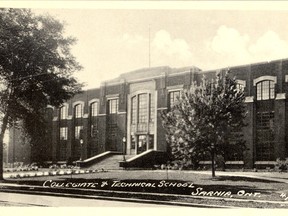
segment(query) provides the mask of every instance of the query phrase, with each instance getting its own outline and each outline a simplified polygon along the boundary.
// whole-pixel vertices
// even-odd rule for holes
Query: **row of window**
[[[68,138],[68,127],[60,127],[60,139],[63,140],[67,140]],[[77,139],[83,138],[81,136],[81,134],[83,131],[83,126],[75,126],[74,134],[74,138]]]
[[[147,111],[149,108],[152,113],[154,104],[150,94],[139,94],[141,95],[134,96],[131,100],[131,114],[132,112],[131,121],[132,124],[136,123],[136,116],[138,112],[138,122],[147,122]],[[275,98],[275,82],[271,80],[264,80],[256,84],[256,100],[267,100]],[[116,114],[118,111],[118,98],[114,99],[110,99],[107,103],[108,107],[107,109],[109,114]],[[169,108],[173,107],[180,95],[180,91],[178,90],[169,92],[168,106]],[[74,108],[74,118],[82,118],[84,113],[83,108],[83,104],[77,104]],[[98,102],[94,102],[90,104],[90,113],[91,117],[98,116]],[[64,106],[60,108],[60,119],[67,119],[68,113],[68,106]],[[237,85],[239,89],[243,89],[245,87],[239,83],[238,85]],[[150,119],[152,115],[151,113]]]
[[[108,110],[109,114],[112,114],[117,113],[118,109],[118,99],[110,99],[112,100],[108,100]],[[74,106],[74,117],[77,118],[82,118],[84,113],[84,109],[83,104],[78,104]],[[98,106],[99,108],[98,102],[94,102],[90,104],[90,116],[93,117],[97,116],[98,114]],[[68,115],[68,106],[62,106],[60,109],[60,119],[67,119]]]
[[[265,81],[258,82],[256,85],[256,100],[265,100],[274,99],[275,97],[275,82],[271,80],[263,80]],[[169,92],[168,107],[170,108],[174,106],[175,102],[177,102],[177,101],[180,96],[180,92],[178,89],[177,91],[173,91]],[[237,87],[238,89],[243,90],[244,90],[244,85],[239,83],[238,82]]]
[[[131,124],[142,123],[154,122],[155,106],[154,97],[152,94],[144,93],[145,94],[140,94],[136,95],[131,98]]]

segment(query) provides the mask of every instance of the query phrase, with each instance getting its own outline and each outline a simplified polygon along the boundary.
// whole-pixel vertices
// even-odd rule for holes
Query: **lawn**
[[[46,176],[8,180],[6,182],[16,182],[21,184],[25,184],[43,186],[44,190],[56,191],[66,191],[72,188],[74,193],[128,197],[163,200],[178,202],[207,204],[225,206],[251,207],[272,208],[288,208],[288,184],[284,182],[280,182],[279,179],[288,179],[287,173],[280,174],[278,173],[243,173],[232,172],[222,173],[213,180],[210,174],[206,172],[151,170],[114,170],[116,171],[100,172],[74,175]]]

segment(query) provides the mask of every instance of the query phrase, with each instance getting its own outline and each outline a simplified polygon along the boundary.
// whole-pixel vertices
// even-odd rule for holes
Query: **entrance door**
[[[139,135],[137,141],[137,154],[139,154],[147,150],[147,136],[145,135]]]

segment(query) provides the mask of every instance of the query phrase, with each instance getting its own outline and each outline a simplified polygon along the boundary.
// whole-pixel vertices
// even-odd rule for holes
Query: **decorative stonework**
[[[117,112],[117,114],[121,115],[122,114],[126,114],[128,112]]]
[[[82,104],[84,110],[84,106],[85,102],[83,101],[75,101],[72,105],[73,109],[74,107],[75,106],[79,104]]]
[[[108,114],[98,114],[98,116],[106,116]]]
[[[154,90],[155,88],[155,82],[153,81],[150,81],[146,82],[136,83],[130,84],[130,93],[131,93],[141,90],[141,91],[148,90]]]
[[[248,96],[246,97],[245,98],[245,103],[249,103],[254,102],[254,97],[252,96]]]
[[[161,108],[157,108],[157,110],[165,110],[169,108],[166,107],[159,107]]]
[[[262,76],[260,77],[259,77],[253,80],[253,86],[256,86],[257,83],[265,80],[269,80],[274,81],[275,85],[277,82],[277,77],[275,76]]]
[[[108,100],[117,99],[119,98],[119,94],[108,94],[110,95],[106,95],[106,99]]]
[[[50,105],[47,105],[47,108],[50,108],[54,110],[54,107]]]
[[[276,96],[276,100],[286,99],[286,93],[277,93]]]
[[[184,87],[183,83],[182,85],[168,86],[167,87],[168,92],[173,91],[179,91],[177,90],[182,91]]]
[[[89,100],[88,105],[89,107],[92,103],[97,102],[99,103],[100,100],[97,98],[96,98]]]

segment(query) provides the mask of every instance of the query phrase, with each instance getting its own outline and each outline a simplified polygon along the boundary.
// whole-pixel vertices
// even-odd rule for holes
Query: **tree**
[[[21,120],[24,130],[31,135],[32,143],[35,136],[35,124],[38,130],[43,124],[45,119],[43,114],[47,105],[58,106],[81,90],[82,86],[73,76],[73,73],[81,69],[81,67],[69,50],[76,40],[71,37],[64,37],[64,25],[59,21],[48,15],[43,16],[33,14],[31,10],[25,9],[0,9],[0,77],[1,81],[0,96],[0,115],[1,119],[0,140],[0,179],[3,180],[3,140],[5,131],[15,123]]]
[[[242,137],[241,129],[245,126],[244,119],[246,114],[244,102],[245,98],[243,90],[239,89],[235,79],[230,78],[229,72],[216,74],[215,80],[208,80],[205,76],[199,86],[195,82],[189,90],[184,90],[179,98],[177,103],[168,111],[162,113],[162,122],[166,132],[166,139],[171,149],[173,158],[184,166],[197,166],[198,161],[210,154],[212,165],[212,177],[215,177],[215,166],[214,161],[216,155],[221,155],[225,159],[230,154],[242,152],[245,148],[245,143]]]

